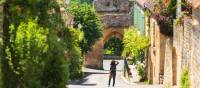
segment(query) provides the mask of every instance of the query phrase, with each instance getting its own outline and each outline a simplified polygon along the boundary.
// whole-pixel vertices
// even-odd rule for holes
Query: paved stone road
[[[68,88],[109,88],[108,85],[108,78],[109,74],[107,73],[110,71],[106,70],[99,70],[84,68],[85,75],[83,79],[81,80],[77,80],[73,81],[69,84]],[[124,66],[122,65],[119,65],[117,73],[116,80],[115,88],[162,88],[162,86],[158,85],[144,85],[135,83],[133,83],[137,81],[137,80],[136,76],[132,76],[136,78],[135,80],[131,82],[128,82],[124,80],[123,81],[122,72],[120,69]],[[104,63],[104,68],[108,68],[109,67],[109,63],[108,62],[110,61],[104,61],[105,65]],[[138,75],[134,73],[133,73],[133,75]],[[121,62],[123,61],[120,61],[121,64],[122,64]],[[135,72],[134,69],[133,72]],[[112,81],[111,82],[112,84]]]

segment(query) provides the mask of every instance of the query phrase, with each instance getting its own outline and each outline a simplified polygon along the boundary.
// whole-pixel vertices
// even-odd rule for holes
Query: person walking
[[[113,78],[113,88],[115,84],[116,70],[116,66],[120,63],[118,61],[112,60],[110,66],[110,70],[109,81],[108,86],[110,86],[111,79]]]

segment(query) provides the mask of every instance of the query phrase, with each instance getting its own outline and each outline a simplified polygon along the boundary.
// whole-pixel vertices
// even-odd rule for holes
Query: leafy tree
[[[148,47],[150,44],[149,40],[146,36],[140,35],[139,31],[135,28],[129,28],[125,30],[123,41],[124,46],[123,53],[122,55],[125,56],[129,56],[127,55],[134,57],[132,58],[137,58],[142,55],[144,49]]]
[[[18,87],[22,88],[24,87],[41,88],[39,87],[48,88],[65,88],[68,81],[69,73],[69,60],[71,55],[69,55],[70,50],[75,49],[72,47],[73,37],[72,32],[66,27],[65,23],[65,19],[63,19],[60,9],[63,5],[57,2],[57,0],[5,0],[4,5],[4,17],[3,30],[4,34],[3,45],[3,57],[2,62],[3,84],[3,88],[14,88]],[[27,40],[26,37],[29,37],[32,32],[38,33],[29,29],[30,25],[31,24],[27,23],[28,26],[20,26],[24,21],[24,25],[25,25],[28,20],[26,19],[38,19],[35,23],[39,27],[36,28],[43,28],[48,29],[48,33],[46,38],[46,42],[48,46],[47,50],[41,49],[46,51],[43,56],[43,53],[36,54],[39,48],[33,49],[32,53],[28,51],[32,47],[38,45],[31,45],[30,42],[34,42],[39,44],[45,41],[33,40]],[[16,46],[20,46],[21,42],[24,42],[26,48],[14,47]],[[34,76],[33,80],[28,77],[28,72],[30,72]],[[42,57],[42,62],[40,63],[37,61],[35,62],[35,58],[40,58],[36,60],[40,61]],[[24,37],[18,35],[18,33],[24,33]],[[25,63],[24,62],[31,58],[34,58],[29,61],[31,62]],[[35,74],[31,72],[31,69],[34,69]],[[25,32],[20,29],[26,29],[26,32]],[[10,29],[8,27],[13,24]],[[45,34],[41,34],[41,36],[45,36]],[[42,54],[41,56],[37,56],[41,54]],[[36,69],[40,67],[40,69]],[[34,35],[36,34],[31,34]],[[76,58],[79,59],[81,58]],[[29,66],[30,63],[30,68]]]
[[[123,48],[123,44],[121,39],[120,41],[120,39],[115,37],[111,37],[104,45],[104,53],[107,54],[111,54],[120,56],[123,50],[122,51]],[[108,52],[107,53],[107,51],[108,51]],[[109,51],[110,51],[110,52],[109,53]]]
[[[71,3],[68,9],[75,17],[74,18],[74,27],[76,28],[79,26],[77,25],[82,25],[81,31],[85,32],[84,33],[84,39],[80,42],[79,46],[80,45],[82,52],[82,54],[86,53],[90,50],[92,45],[102,36],[102,27],[101,23],[102,24],[97,14],[92,6],[85,4],[75,3]]]
[[[143,56],[144,50],[146,48],[150,45],[149,39],[145,36],[144,35],[140,35],[139,31],[135,28],[132,27],[125,30],[123,41],[124,45],[124,47],[123,54],[121,54],[125,57],[128,56],[133,58],[133,60],[136,64],[136,68],[138,73],[141,78],[140,81],[144,81],[146,78],[146,72],[144,63],[141,63],[142,59],[141,57]]]

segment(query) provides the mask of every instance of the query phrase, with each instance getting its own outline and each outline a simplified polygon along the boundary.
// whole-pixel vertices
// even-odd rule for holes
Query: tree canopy
[[[150,45],[149,39],[145,36],[141,35],[140,35],[139,31],[135,28],[131,27],[131,28],[126,29],[124,35],[123,41],[124,45],[123,56],[125,56],[129,55],[136,58],[141,55],[141,52]]]
[[[68,10],[74,15],[74,27],[77,28],[78,28],[78,24],[79,25],[83,26],[81,27],[81,31],[85,32],[84,33],[84,39],[79,43],[81,44],[79,44],[82,50],[82,53],[86,53],[90,50],[92,45],[94,45],[97,40],[102,36],[102,25],[101,21],[99,17],[95,11],[95,9],[91,6],[87,4],[75,3],[71,3],[69,7],[68,6]]]

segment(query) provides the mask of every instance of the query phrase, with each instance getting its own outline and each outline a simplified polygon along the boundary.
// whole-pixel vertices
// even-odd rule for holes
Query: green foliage
[[[42,56],[46,53],[48,48],[47,39],[48,30],[41,27],[34,21],[30,20],[28,23],[22,22],[16,30],[15,29],[14,25],[12,25],[10,26],[10,30],[9,32],[11,36],[10,38],[11,46],[14,52],[11,53],[10,50],[11,48],[8,47],[7,50],[8,50],[6,55],[11,56],[6,58],[8,62],[10,67],[14,73],[18,78],[18,86],[21,88],[41,88],[40,79],[42,72],[43,59]],[[14,59],[11,58],[12,54],[14,54],[18,61],[14,63]],[[17,35],[12,35],[15,33]]]
[[[190,88],[190,83],[189,74],[189,70],[188,69],[184,69],[181,74],[181,88]]]
[[[78,3],[76,2],[80,3],[83,3],[92,4],[93,0],[70,0],[71,3],[75,3],[73,2]]]
[[[74,48],[70,51],[71,55],[70,62],[71,62],[69,66],[70,70],[70,79],[73,79],[71,80],[75,79],[79,79],[83,77],[82,66],[83,60],[81,56],[81,51],[79,47],[76,47]]]
[[[83,53],[87,53],[90,50],[92,45],[94,45],[97,40],[102,36],[102,27],[101,23],[102,24],[99,17],[92,6],[85,4],[76,3],[72,3],[72,5],[71,3],[68,9],[75,17],[74,18],[74,27],[77,28],[80,23],[82,26],[81,31],[85,32],[84,33],[84,39],[80,42],[79,46],[80,45],[82,51],[82,55]]]
[[[68,74],[69,70],[68,68],[69,62],[67,56],[65,56],[65,54],[66,46],[65,48],[66,43],[62,41],[65,41],[61,39],[55,35],[48,35],[51,36],[49,39],[48,43],[49,45],[50,46],[46,56],[45,57],[46,59],[43,73],[41,77],[42,77],[42,81],[41,82],[44,87],[45,88],[65,88],[66,85],[68,81],[69,77],[69,72]]]
[[[170,0],[169,3],[168,8],[167,6],[167,11],[171,17],[172,16],[175,20],[176,16],[176,12],[177,4],[177,0]]]
[[[148,17],[151,16],[151,13],[149,9],[146,9],[144,14],[146,14],[144,15]]]
[[[70,73],[70,79],[79,79],[83,77],[82,67],[83,59],[81,55],[81,50],[79,46],[79,44],[83,39],[84,36],[82,35],[84,35],[83,32],[77,29],[71,29],[70,31],[72,32],[73,38],[72,36],[73,40],[73,45],[70,47],[72,47],[69,52],[70,54],[69,53],[70,61],[69,69]]]
[[[138,62],[136,65],[137,72],[140,77],[141,77],[140,80],[141,81],[145,81],[145,79],[147,79],[146,69],[145,68],[145,64],[143,63]]]
[[[5,0],[8,5],[6,11],[8,12],[4,18],[4,24],[8,25],[13,24],[11,27],[12,30],[4,28],[6,31],[10,30],[8,35],[7,33],[4,40],[7,42],[4,42],[6,49],[3,49],[4,54],[4,58],[2,64],[3,82],[3,88],[24,88],[22,87],[28,88],[66,88],[70,73],[69,69],[70,59],[72,56],[70,52],[74,49],[77,49],[78,45],[74,46],[73,47],[73,43],[78,39],[74,40],[73,31],[66,27],[65,22],[66,19],[63,19],[60,9],[63,4],[57,2],[58,0]],[[26,23],[30,18],[33,19],[37,18],[37,21],[32,22],[37,26],[32,25],[30,22]],[[31,30],[33,29],[37,29],[43,28],[45,32]],[[80,56],[79,51],[75,51],[73,52]],[[42,36],[47,36],[45,41],[41,38],[45,38]],[[25,35],[20,37],[20,34]],[[39,35],[34,33],[41,33]],[[48,31],[45,29],[44,28],[48,28]],[[41,37],[35,40],[39,36]],[[65,0],[60,0],[61,2]],[[47,49],[45,46],[48,46]],[[80,68],[79,74],[81,70]],[[46,45],[44,46],[42,44]],[[76,58],[79,59],[81,58]],[[34,76],[32,77],[29,76]]]
[[[111,54],[121,56],[122,51],[123,47],[122,39],[121,41],[120,39],[115,37],[111,37],[104,45],[104,54]]]
[[[142,54],[144,49],[148,47],[150,44],[149,40],[146,36],[140,35],[139,31],[137,29],[133,28],[128,28],[130,29],[126,29],[124,35],[123,41],[124,47],[122,55],[125,56],[130,56],[134,58],[138,58]]]

